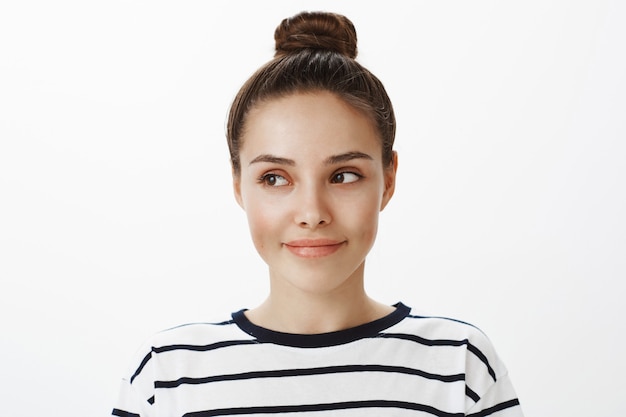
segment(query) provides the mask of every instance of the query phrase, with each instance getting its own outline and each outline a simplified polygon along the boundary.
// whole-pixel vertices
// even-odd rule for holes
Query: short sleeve
[[[502,361],[488,337],[480,330],[472,326],[467,326],[467,353],[465,374],[467,391],[465,415],[469,417],[481,417],[485,416],[502,417],[522,417],[523,415],[518,398],[505,365]]]
[[[510,379],[508,373],[504,373],[499,375],[497,379],[480,398],[465,414],[468,417],[480,417],[493,415],[499,417],[523,417],[522,409]]]
[[[154,414],[152,410],[154,402],[154,386],[152,352],[151,348],[141,349],[126,375],[121,382],[118,397],[112,412],[112,416],[123,417],[152,417]]]

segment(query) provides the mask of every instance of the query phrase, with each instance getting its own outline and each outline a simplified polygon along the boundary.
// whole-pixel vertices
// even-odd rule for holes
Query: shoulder
[[[141,374],[148,374],[154,366],[154,360],[163,354],[168,357],[186,355],[193,352],[204,351],[210,351],[233,345],[254,343],[253,338],[241,330],[232,319],[219,322],[189,323],[166,329],[153,334],[142,343],[132,357],[128,370],[128,378],[131,383]]]
[[[153,335],[146,341],[152,348],[158,350],[170,345],[199,345],[208,345],[231,339],[239,339],[246,338],[246,334],[242,332],[232,319],[215,322],[189,323],[166,329],[159,332]]]
[[[507,371],[500,359],[489,337],[478,327],[467,322],[452,318],[409,314],[400,322],[388,329],[381,336],[412,342],[421,346],[431,348],[439,352],[443,355],[449,355],[465,361],[466,373],[478,373],[483,374],[486,370],[489,379],[496,380],[501,376],[506,375]]]
[[[472,324],[458,319],[446,317],[409,314],[394,327],[389,329],[391,331],[396,330],[418,334],[433,339],[463,339],[474,340],[487,339],[486,334],[478,327]]]

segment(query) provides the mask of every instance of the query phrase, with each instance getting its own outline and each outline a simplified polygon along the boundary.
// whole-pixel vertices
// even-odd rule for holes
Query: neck
[[[291,289],[287,291],[281,291],[273,286],[269,296],[259,307],[245,312],[248,319],[255,324],[272,330],[296,334],[316,334],[337,331],[361,325],[383,317],[392,312],[394,308],[380,303],[368,297],[361,282],[350,288],[342,288],[326,293],[313,293]]]

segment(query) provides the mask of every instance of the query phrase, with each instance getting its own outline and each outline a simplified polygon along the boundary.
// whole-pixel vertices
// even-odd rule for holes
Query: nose
[[[301,186],[295,202],[295,215],[294,220],[300,227],[314,229],[330,224],[332,219],[328,202],[328,198],[325,193],[323,186],[310,185],[308,186]]]

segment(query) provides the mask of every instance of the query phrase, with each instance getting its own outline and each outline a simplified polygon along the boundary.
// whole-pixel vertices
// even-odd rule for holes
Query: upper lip
[[[336,240],[332,239],[320,238],[315,239],[307,238],[302,239],[298,239],[287,242],[285,242],[285,245],[295,247],[313,247],[328,246],[337,245],[343,243],[343,241]]]

